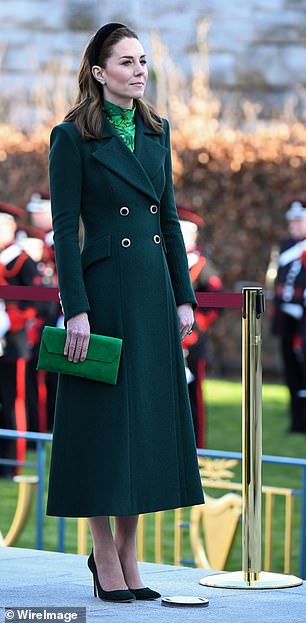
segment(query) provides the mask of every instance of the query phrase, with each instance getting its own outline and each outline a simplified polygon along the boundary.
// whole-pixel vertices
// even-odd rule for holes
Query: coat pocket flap
[[[102,236],[95,241],[84,248],[81,253],[81,260],[83,268],[87,267],[94,262],[104,258],[110,256],[111,252],[111,238],[110,234],[105,234],[107,235]]]
[[[117,359],[120,354],[122,346],[122,339],[113,337],[91,334],[86,360],[97,361],[108,363],[110,363]],[[66,330],[58,328],[45,326],[41,338],[45,348],[49,353],[61,355],[63,356],[66,337]]]

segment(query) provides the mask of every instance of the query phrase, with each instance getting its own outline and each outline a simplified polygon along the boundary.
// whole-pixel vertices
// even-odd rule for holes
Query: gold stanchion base
[[[249,578],[243,571],[237,571],[239,572],[221,573],[206,576],[199,581],[200,584],[205,586],[218,588],[241,589],[249,589],[254,590],[267,589],[288,588],[297,586],[302,584],[304,580],[292,575],[281,574],[266,572],[261,572]]]

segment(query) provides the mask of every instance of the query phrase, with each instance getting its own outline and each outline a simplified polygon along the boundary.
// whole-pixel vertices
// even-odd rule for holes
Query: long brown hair
[[[79,91],[74,104],[65,116],[64,121],[73,121],[83,140],[98,139],[101,137],[101,130],[103,122],[103,115],[101,103],[103,100],[103,87],[93,76],[89,59],[89,53],[90,45],[94,37],[92,37],[85,48],[78,73],[78,79]],[[99,65],[104,68],[107,60],[111,56],[114,45],[119,42],[122,38],[134,38],[139,39],[136,33],[127,27],[117,28],[117,29],[109,35],[103,44],[99,54]],[[163,122],[150,104],[141,99],[136,99],[135,105],[145,124],[151,129],[160,133],[163,133]]]

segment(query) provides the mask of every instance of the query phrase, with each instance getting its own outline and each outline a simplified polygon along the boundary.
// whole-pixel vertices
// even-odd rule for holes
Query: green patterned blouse
[[[108,101],[104,99],[103,106],[103,110],[107,118],[113,127],[120,137],[131,151],[134,151],[135,129],[135,106],[131,109],[123,108]]]

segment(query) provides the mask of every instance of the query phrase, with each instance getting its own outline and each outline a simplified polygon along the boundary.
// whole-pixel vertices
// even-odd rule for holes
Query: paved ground
[[[183,623],[195,622],[220,623],[306,623],[306,583],[297,588],[259,591],[252,591],[206,588],[197,582],[206,574],[200,569],[194,569],[149,563],[140,563],[141,572],[145,584],[159,591],[164,596],[191,595],[209,598],[209,608],[172,608],[161,606],[161,600],[147,602],[143,601],[121,604],[111,604],[93,597],[91,574],[87,568],[85,556],[16,548],[0,548],[0,605],[4,622],[4,607],[72,607],[81,606],[86,607],[87,622],[126,623],[168,623],[181,621]]]

